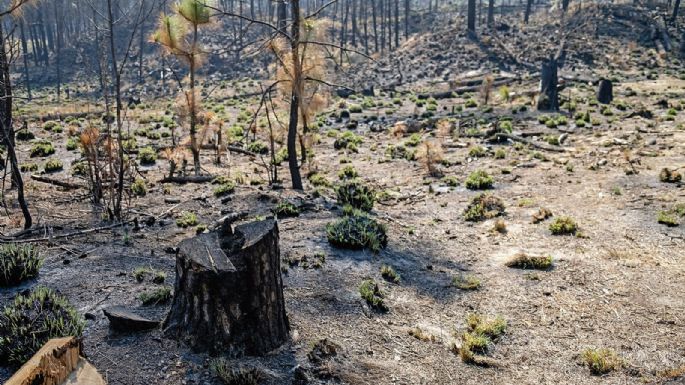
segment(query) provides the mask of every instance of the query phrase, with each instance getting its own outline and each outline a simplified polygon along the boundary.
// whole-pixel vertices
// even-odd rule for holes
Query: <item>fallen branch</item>
[[[159,181],[159,183],[177,183],[181,184],[194,183],[200,184],[210,182],[216,178],[210,175],[202,175],[200,176],[178,176],[166,177]]]
[[[31,179],[41,182],[50,184],[54,185],[68,189],[77,189],[86,188],[86,186],[81,184],[69,182],[57,179],[38,175],[34,174],[31,175]]]
[[[490,141],[498,141],[502,138],[507,138],[513,141],[524,143],[539,149],[555,152],[564,152],[567,150],[562,147],[549,145],[535,142],[531,140],[515,135],[501,132],[494,135],[487,140]]]
[[[460,87],[447,91],[432,93],[421,94],[417,95],[418,99],[427,99],[431,98],[438,99],[445,99],[454,97],[455,94],[462,94],[468,92],[473,92],[477,91],[481,89],[482,85],[479,85]],[[492,84],[492,87],[495,87],[511,83],[519,79],[517,78],[507,78],[497,81]]]
[[[127,221],[115,223],[111,225],[93,228],[62,234],[40,238],[26,239],[4,238],[0,238],[0,243],[25,243],[40,242],[51,241],[57,239],[66,238],[76,236],[84,235],[94,233],[105,230],[116,228],[124,225],[133,222],[133,220],[129,220]]]

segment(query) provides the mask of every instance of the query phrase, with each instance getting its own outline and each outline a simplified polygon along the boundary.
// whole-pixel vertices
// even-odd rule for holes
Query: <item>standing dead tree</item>
[[[319,87],[323,86],[330,87],[345,88],[325,80],[325,62],[331,58],[327,50],[340,50],[345,53],[353,52],[368,58],[368,56],[358,51],[336,44],[323,41],[330,34],[325,31],[325,22],[316,18],[327,8],[338,3],[334,0],[326,3],[308,15],[303,17],[299,0],[289,0],[291,8],[291,20],[279,20],[276,25],[267,22],[254,19],[227,9],[213,8],[219,15],[245,20],[255,25],[267,28],[267,34],[261,45],[270,47],[275,58],[277,83],[287,86],[279,89],[284,98],[289,100],[289,114],[286,144],[288,156],[288,163],[293,189],[299,190],[303,189],[302,179],[300,171],[301,164],[298,160],[297,143],[300,139],[300,152],[304,161],[307,151],[305,141],[308,123],[316,111],[327,102]],[[272,90],[272,85],[266,89]]]
[[[8,155],[8,159],[11,166],[11,176],[13,184],[17,189],[17,197],[24,219],[24,229],[30,229],[32,225],[32,219],[25,196],[24,188],[24,184],[17,158],[15,147],[15,133],[13,125],[13,93],[10,69],[14,58],[15,46],[10,42],[9,35],[5,31],[5,19],[8,17],[18,17],[21,7],[31,2],[28,0],[14,0],[4,9],[0,11],[0,108],[1,142],[6,147]]]

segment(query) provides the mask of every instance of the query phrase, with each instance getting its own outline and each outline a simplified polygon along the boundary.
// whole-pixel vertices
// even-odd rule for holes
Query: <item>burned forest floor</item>
[[[334,98],[312,125],[312,159],[302,165],[305,192],[291,191],[287,163],[280,151],[277,189],[268,184],[269,154],[224,153],[217,165],[214,149],[202,150],[203,173],[223,178],[219,183],[160,183],[168,173],[172,130],[179,136],[172,97],[146,96],[124,115],[129,155],[145,193],[127,192],[127,225],[115,227],[107,212],[92,204],[80,162],[79,132],[102,121],[97,102],[77,95],[57,103],[45,88],[37,102],[19,102],[17,117],[34,116],[26,125],[35,138],[16,142],[36,230],[23,239],[38,238],[45,261],[38,278],[15,288],[0,288],[0,306],[19,292],[35,286],[47,286],[63,293],[87,320],[83,339],[84,353],[111,384],[220,384],[210,367],[213,359],[164,337],[160,331],[125,333],[112,332],[102,309],[120,304],[152,319],[163,319],[169,303],[143,306],[140,295],[173,286],[177,243],[211,227],[228,213],[245,213],[245,221],[272,216],[276,209],[293,206],[298,215],[279,219],[281,262],[291,341],[265,357],[227,358],[232,366],[258,368],[264,383],[361,384],[682,384],[685,380],[685,122],[685,61],[678,59],[678,38],[672,51],[661,55],[639,29],[601,32],[623,24],[611,7],[576,25],[572,17],[564,25],[578,27],[565,43],[571,52],[561,72],[560,112],[537,112],[533,102],[539,79],[527,63],[537,65],[559,46],[542,38],[552,15],[537,15],[527,28],[510,21],[505,36],[484,33],[478,42],[453,33],[462,45],[443,53],[448,33],[442,29],[410,41],[391,57],[383,57],[350,75],[358,85],[375,81],[375,90]],[[388,243],[380,252],[336,248],[327,241],[326,225],[342,217],[344,209],[336,201],[335,187],[347,178],[356,178],[376,190],[376,202],[369,215],[387,227]],[[257,143],[245,148],[254,153],[269,147],[264,126],[245,138],[242,133],[260,104],[260,96],[233,97],[260,92],[260,79],[229,80],[215,74],[200,83],[212,92],[204,100],[205,108],[224,118],[225,138],[238,146],[255,138]],[[464,336],[474,315],[506,321],[506,328],[478,354],[482,361],[465,363],[459,353],[464,347]],[[7,183],[3,195],[8,214],[0,219],[3,240],[20,230],[21,218],[14,191]],[[587,349],[607,349],[616,354],[616,366],[605,374],[593,375],[586,358]],[[360,297],[360,284],[371,279],[379,286],[387,311],[379,311]],[[609,105],[596,102],[598,79],[612,79],[614,99]],[[538,269],[508,267],[523,254],[552,261]],[[465,185],[478,170],[492,178],[492,187],[474,191]],[[483,192],[497,203],[474,217],[469,205]],[[53,145],[54,155],[31,154],[39,143]],[[40,181],[41,177],[75,184],[71,189]],[[59,160],[63,168],[45,172],[48,160]],[[151,147],[157,160],[139,163]],[[234,190],[220,193],[218,187],[233,184]],[[395,280],[387,274],[389,266],[400,276]],[[94,87],[77,81],[72,89]],[[615,18],[604,24],[604,12]],[[12,373],[3,368],[0,381]]]

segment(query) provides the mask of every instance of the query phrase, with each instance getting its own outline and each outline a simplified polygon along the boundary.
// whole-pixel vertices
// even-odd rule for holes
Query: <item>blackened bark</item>
[[[474,34],[475,34],[476,11],[476,0],[468,0],[467,19],[467,28],[469,33]]]
[[[597,101],[603,104],[608,104],[612,102],[613,98],[613,90],[612,81],[605,79],[601,79],[599,83],[597,94]]]
[[[230,223],[225,223],[221,230],[200,235],[180,243],[176,265],[177,273],[174,296],[170,312],[163,324],[166,335],[185,341],[196,351],[206,351],[212,353],[223,353],[229,351],[251,355],[262,355],[278,347],[288,340],[289,325],[285,309],[280,266],[279,235],[277,224],[274,219],[237,226],[232,232]]]
[[[537,109],[543,111],[559,111],[558,92],[557,88],[558,82],[558,64],[556,58],[551,58],[542,64],[541,70],[540,93],[537,105]]]

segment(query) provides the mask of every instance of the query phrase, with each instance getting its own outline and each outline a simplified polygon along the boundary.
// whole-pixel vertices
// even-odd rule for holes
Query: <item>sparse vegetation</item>
[[[526,269],[549,270],[552,266],[553,260],[551,256],[536,256],[527,254],[522,252],[514,255],[506,262],[506,266],[511,268]]]
[[[15,368],[23,364],[41,348],[48,339],[71,336],[80,337],[84,329],[85,322],[65,297],[45,287],[38,287],[27,293],[18,294],[0,313],[0,355],[0,359]]]
[[[340,205],[344,206],[348,205],[353,208],[368,212],[372,210],[376,199],[376,194],[370,187],[358,181],[348,181],[336,187],[337,200]]]
[[[388,308],[384,300],[385,296],[376,282],[370,279],[363,281],[359,288],[359,292],[362,299],[366,301],[369,306],[379,311],[388,311]]]
[[[553,235],[573,235],[577,233],[578,229],[575,221],[571,218],[567,216],[561,216],[563,217],[558,217],[550,224],[549,229]]]
[[[138,297],[144,306],[153,306],[166,303],[171,299],[172,295],[172,291],[170,287],[164,286],[151,291],[144,292]]]
[[[398,284],[400,283],[401,279],[400,275],[390,266],[388,265],[382,265],[380,270],[382,276],[386,281]]]
[[[493,218],[504,214],[505,208],[501,199],[493,195],[485,193],[481,193],[474,197],[469,204],[464,213],[464,219],[467,221],[480,221]]]
[[[623,362],[617,354],[613,350],[602,348],[604,349],[593,349],[589,348],[582,352],[582,358],[585,364],[590,370],[592,374],[597,375],[605,374],[623,367]]]
[[[481,190],[488,189],[492,188],[494,181],[493,177],[486,172],[482,170],[478,170],[471,173],[467,178],[465,182],[465,187],[472,190]]]
[[[326,228],[328,241],[333,245],[337,247],[352,249],[368,249],[376,253],[387,246],[387,241],[386,229],[384,225],[380,224],[362,212],[355,212],[350,215],[347,215],[333,223],[328,224]]]
[[[194,213],[185,211],[187,212],[183,212],[180,216],[176,221],[177,226],[183,228],[191,227],[196,226],[199,222],[197,217]]]
[[[23,244],[10,243],[0,245],[0,287],[7,286],[15,286],[26,280],[31,279],[37,276],[42,265],[43,261],[38,248],[31,244]]]
[[[452,281],[452,285],[460,289],[465,290],[476,290],[480,288],[481,284],[481,280],[473,275],[465,275],[461,274],[454,277]]]

